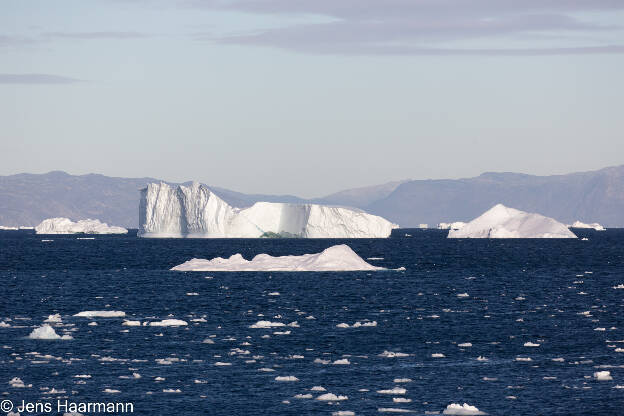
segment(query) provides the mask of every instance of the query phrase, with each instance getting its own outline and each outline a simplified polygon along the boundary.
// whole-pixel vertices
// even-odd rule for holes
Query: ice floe
[[[317,397],[316,400],[321,401],[341,401],[348,400],[348,396],[338,395],[332,394],[334,393],[326,393]]]
[[[608,381],[613,380],[610,371],[597,371],[599,372],[594,372],[593,376],[595,380],[600,381]]]
[[[155,321],[149,322],[149,326],[163,327],[176,326],[187,326],[188,324],[186,321],[177,319],[166,319],[159,321]]]
[[[124,317],[126,316],[125,312],[121,311],[82,311],[72,316],[79,317],[86,317],[90,318],[99,317],[109,318],[118,317]]]
[[[286,382],[295,382],[300,380],[297,377],[293,376],[276,376],[275,379],[275,381]]]

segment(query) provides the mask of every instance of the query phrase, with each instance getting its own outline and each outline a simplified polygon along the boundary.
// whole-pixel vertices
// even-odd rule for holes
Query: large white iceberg
[[[115,226],[109,226],[105,223],[103,223],[96,219],[87,219],[74,222],[67,218],[50,218],[43,221],[35,227],[36,234],[75,234],[79,233],[92,234],[124,234],[128,232],[128,230],[124,228]]]
[[[607,230],[601,224],[597,223],[589,223],[591,224],[584,223],[580,221],[575,221],[572,225],[568,226],[571,228],[576,228],[593,229],[597,231],[602,231]]]
[[[502,204],[498,204],[460,229],[449,231],[448,238],[578,238],[565,225],[551,218],[537,214],[524,212],[516,209],[506,207]]]
[[[141,190],[139,228],[138,235],[142,237],[154,237],[239,238],[253,238],[273,236],[282,236],[312,238],[384,238],[389,236],[392,229],[399,227],[381,217],[353,209],[312,204],[298,204],[259,202],[248,208],[242,209],[232,207],[203,185],[195,183],[189,186],[171,186],[165,183],[152,184]]]
[[[211,260],[199,259],[192,259],[171,269],[177,271],[361,271],[386,270],[383,268],[370,265],[360,257],[348,245],[336,245],[326,249],[320,253],[297,256],[286,256],[274,257],[267,254],[258,254],[250,261],[244,259],[241,254],[236,254],[227,259],[218,257]]]

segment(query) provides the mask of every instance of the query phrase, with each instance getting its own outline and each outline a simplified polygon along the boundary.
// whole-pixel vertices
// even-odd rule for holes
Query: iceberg
[[[459,230],[450,230],[447,238],[578,238],[565,225],[551,218],[537,214],[524,212],[516,209],[506,207],[501,204],[497,204],[479,217],[468,223]]]
[[[591,223],[587,224],[580,221],[575,221],[573,224],[568,226],[570,228],[576,228],[593,229],[597,231],[605,231],[606,229],[601,224],[597,223]]]
[[[105,223],[103,223],[96,219],[87,219],[74,222],[67,218],[50,218],[43,221],[35,227],[36,234],[75,234],[79,233],[90,234],[124,234],[128,232],[128,230],[124,228],[115,226],[109,226]]]
[[[466,224],[465,222],[457,221],[458,222],[445,223],[443,222],[438,224],[437,228],[439,229],[443,229],[458,230],[464,227]]]
[[[241,209],[230,206],[207,187],[195,182],[189,186],[171,186],[162,182],[158,184],[153,183],[141,190],[139,213],[139,237],[181,238],[185,237],[202,238],[247,238],[270,237],[335,238],[387,238],[396,226],[383,218],[354,209],[313,204],[299,204],[258,202],[250,207]]]
[[[251,261],[245,260],[241,254],[235,254],[227,259],[219,257],[210,260],[194,258],[170,269],[176,271],[362,271],[385,270],[385,268],[373,266],[362,259],[348,246],[343,244],[330,247],[320,253],[297,256],[282,256],[276,257],[266,254],[258,254]]]

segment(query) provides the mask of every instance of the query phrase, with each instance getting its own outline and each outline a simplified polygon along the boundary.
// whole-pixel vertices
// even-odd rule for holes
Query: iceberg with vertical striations
[[[386,238],[397,225],[393,224],[381,217],[353,209],[312,204],[300,204],[257,202],[253,206],[243,209],[232,207],[220,198],[204,185],[195,182],[189,186],[171,186],[163,182],[150,184],[141,191],[138,235],[142,237],[180,238],[188,237],[201,238],[252,238],[278,236],[310,238]]]
[[[543,216],[539,214],[525,212],[515,209],[506,207],[502,204],[498,204],[477,218],[468,223],[458,230],[451,229],[448,234],[448,238],[578,238],[565,225],[551,218]]]

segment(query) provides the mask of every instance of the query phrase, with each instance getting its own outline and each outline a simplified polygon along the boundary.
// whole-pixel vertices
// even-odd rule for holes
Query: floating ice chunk
[[[215,362],[214,365],[217,366],[231,366],[232,364],[228,362]]]
[[[277,376],[276,378],[275,376],[275,381],[286,382],[295,382],[300,380],[297,377],[293,376]]]
[[[314,387],[310,388],[310,391],[326,391],[326,389],[324,387],[320,386],[312,386]]]
[[[316,358],[313,362],[317,364],[324,364],[322,365],[330,364],[331,362],[331,360],[324,360],[320,358]]]
[[[376,321],[364,322],[363,323],[358,321],[354,323],[352,327],[354,328],[363,327],[375,327],[377,326],[377,322]]]
[[[618,285],[613,287],[613,289],[624,289],[624,284],[618,284]]]
[[[443,414],[448,415],[485,415],[486,413],[481,411],[476,407],[465,403],[462,405],[455,403],[450,403],[443,412]]]
[[[109,318],[118,317],[125,317],[125,312],[121,311],[82,311],[72,316],[79,317],[86,317],[90,318],[99,317]]]
[[[433,358],[445,358],[445,355],[441,353],[432,353],[431,356]]]
[[[377,411],[381,413],[414,413],[414,411],[408,409],[396,408],[378,408]]]
[[[469,294],[467,293],[461,293],[457,294],[457,297],[461,298],[465,298],[469,297]]]
[[[349,324],[345,323],[340,323],[336,325],[336,327],[341,328],[349,328],[350,326]]]
[[[468,342],[464,343],[462,343],[458,344],[458,347],[463,348],[465,348],[472,347],[472,343]]]
[[[489,361],[489,359],[483,356],[479,356],[475,359],[478,361]]]
[[[613,380],[612,375],[611,377],[610,371],[597,371],[599,372],[594,372],[593,377],[598,381],[606,381]]]
[[[326,393],[317,397],[316,400],[321,401],[341,401],[348,400],[348,396],[336,395],[332,393]]]
[[[11,327],[11,325],[3,321],[0,321],[0,328],[6,328]]]
[[[121,324],[124,326],[141,326],[141,322],[140,321],[126,320]]]
[[[396,395],[401,395],[405,394],[407,390],[404,388],[399,387],[395,387],[391,389],[378,390],[377,393],[381,394]]]
[[[398,403],[408,403],[412,401],[411,399],[400,397],[394,397],[393,400],[393,402]]]
[[[197,296],[200,294],[196,292],[187,292],[186,295],[189,296]]]
[[[45,324],[40,327],[35,328],[30,334],[29,338],[33,339],[50,340],[55,340],[60,339],[65,340],[69,340],[74,339],[68,335],[59,336],[49,324]]]
[[[533,360],[529,357],[517,357],[516,356],[515,361],[525,362],[529,362]]]
[[[14,388],[31,388],[32,386],[32,384],[30,384],[26,385],[20,378],[16,377],[15,377],[8,381],[8,383],[9,385]]]
[[[77,374],[79,375],[74,375],[74,378],[88,379],[92,377],[91,375],[87,374]]]
[[[261,368],[259,369],[258,370],[258,371],[267,372],[274,372],[275,370],[271,368]]]
[[[551,359],[551,361],[558,362],[565,362],[565,359],[560,357],[556,358]]]
[[[272,292],[268,293],[268,296],[280,296],[280,293],[278,292]]]
[[[293,397],[296,399],[312,399],[313,397],[313,395],[308,393],[306,394],[298,394]]]
[[[79,233],[92,234],[125,234],[129,231],[123,227],[110,226],[95,219],[87,219],[74,222],[67,218],[50,218],[44,220],[38,225],[35,228],[36,234],[75,234]]]
[[[345,358],[346,359],[342,359],[336,360],[331,364],[336,365],[349,365],[351,364],[349,360]]]
[[[157,321],[153,321],[148,324],[151,326],[163,327],[174,326],[187,326],[188,324],[187,322],[182,320],[176,319],[164,319],[166,320]]]
[[[412,379],[408,378],[396,378],[392,381],[395,383],[407,383],[412,382]]]
[[[528,341],[523,344],[524,347],[539,347],[540,345],[541,344],[530,342],[532,341]]]
[[[553,219],[538,214],[528,213],[511,208],[506,207],[501,204],[497,204],[479,217],[468,223],[459,230],[450,230],[447,238],[577,238],[565,225]]]
[[[283,323],[279,322],[274,322],[263,320],[261,320],[249,326],[249,328],[259,329],[276,327],[280,327],[287,326]]]
[[[102,391],[105,393],[112,394],[120,393],[122,391],[115,389],[106,388]]]
[[[405,357],[409,356],[409,354],[398,352],[397,352],[387,351],[387,350],[382,353],[378,355],[381,357],[390,358],[394,358]]]
[[[606,331],[606,328],[602,327],[598,327],[593,329],[595,330],[593,331]]]
[[[181,390],[179,389],[162,389],[163,393],[181,393]]]
[[[330,247],[320,253],[297,256],[286,256],[274,257],[267,254],[258,254],[250,261],[244,259],[241,254],[236,254],[227,259],[218,257],[211,260],[199,259],[193,259],[170,269],[177,271],[300,271],[364,271],[387,270],[383,268],[370,265],[355,253],[349,246],[343,244]]]
[[[459,221],[450,223],[445,223],[443,222],[438,224],[437,228],[439,229],[443,229],[458,230],[464,227],[467,224],[464,222]]]
[[[382,257],[368,257],[367,260],[384,260],[384,258]]]
[[[52,315],[48,315],[47,319],[44,320],[44,322],[53,323],[58,323],[62,322],[61,315],[59,314],[50,314]]]
[[[353,411],[349,411],[341,410],[342,411],[337,411],[332,413],[332,416],[355,416],[355,414]]]

